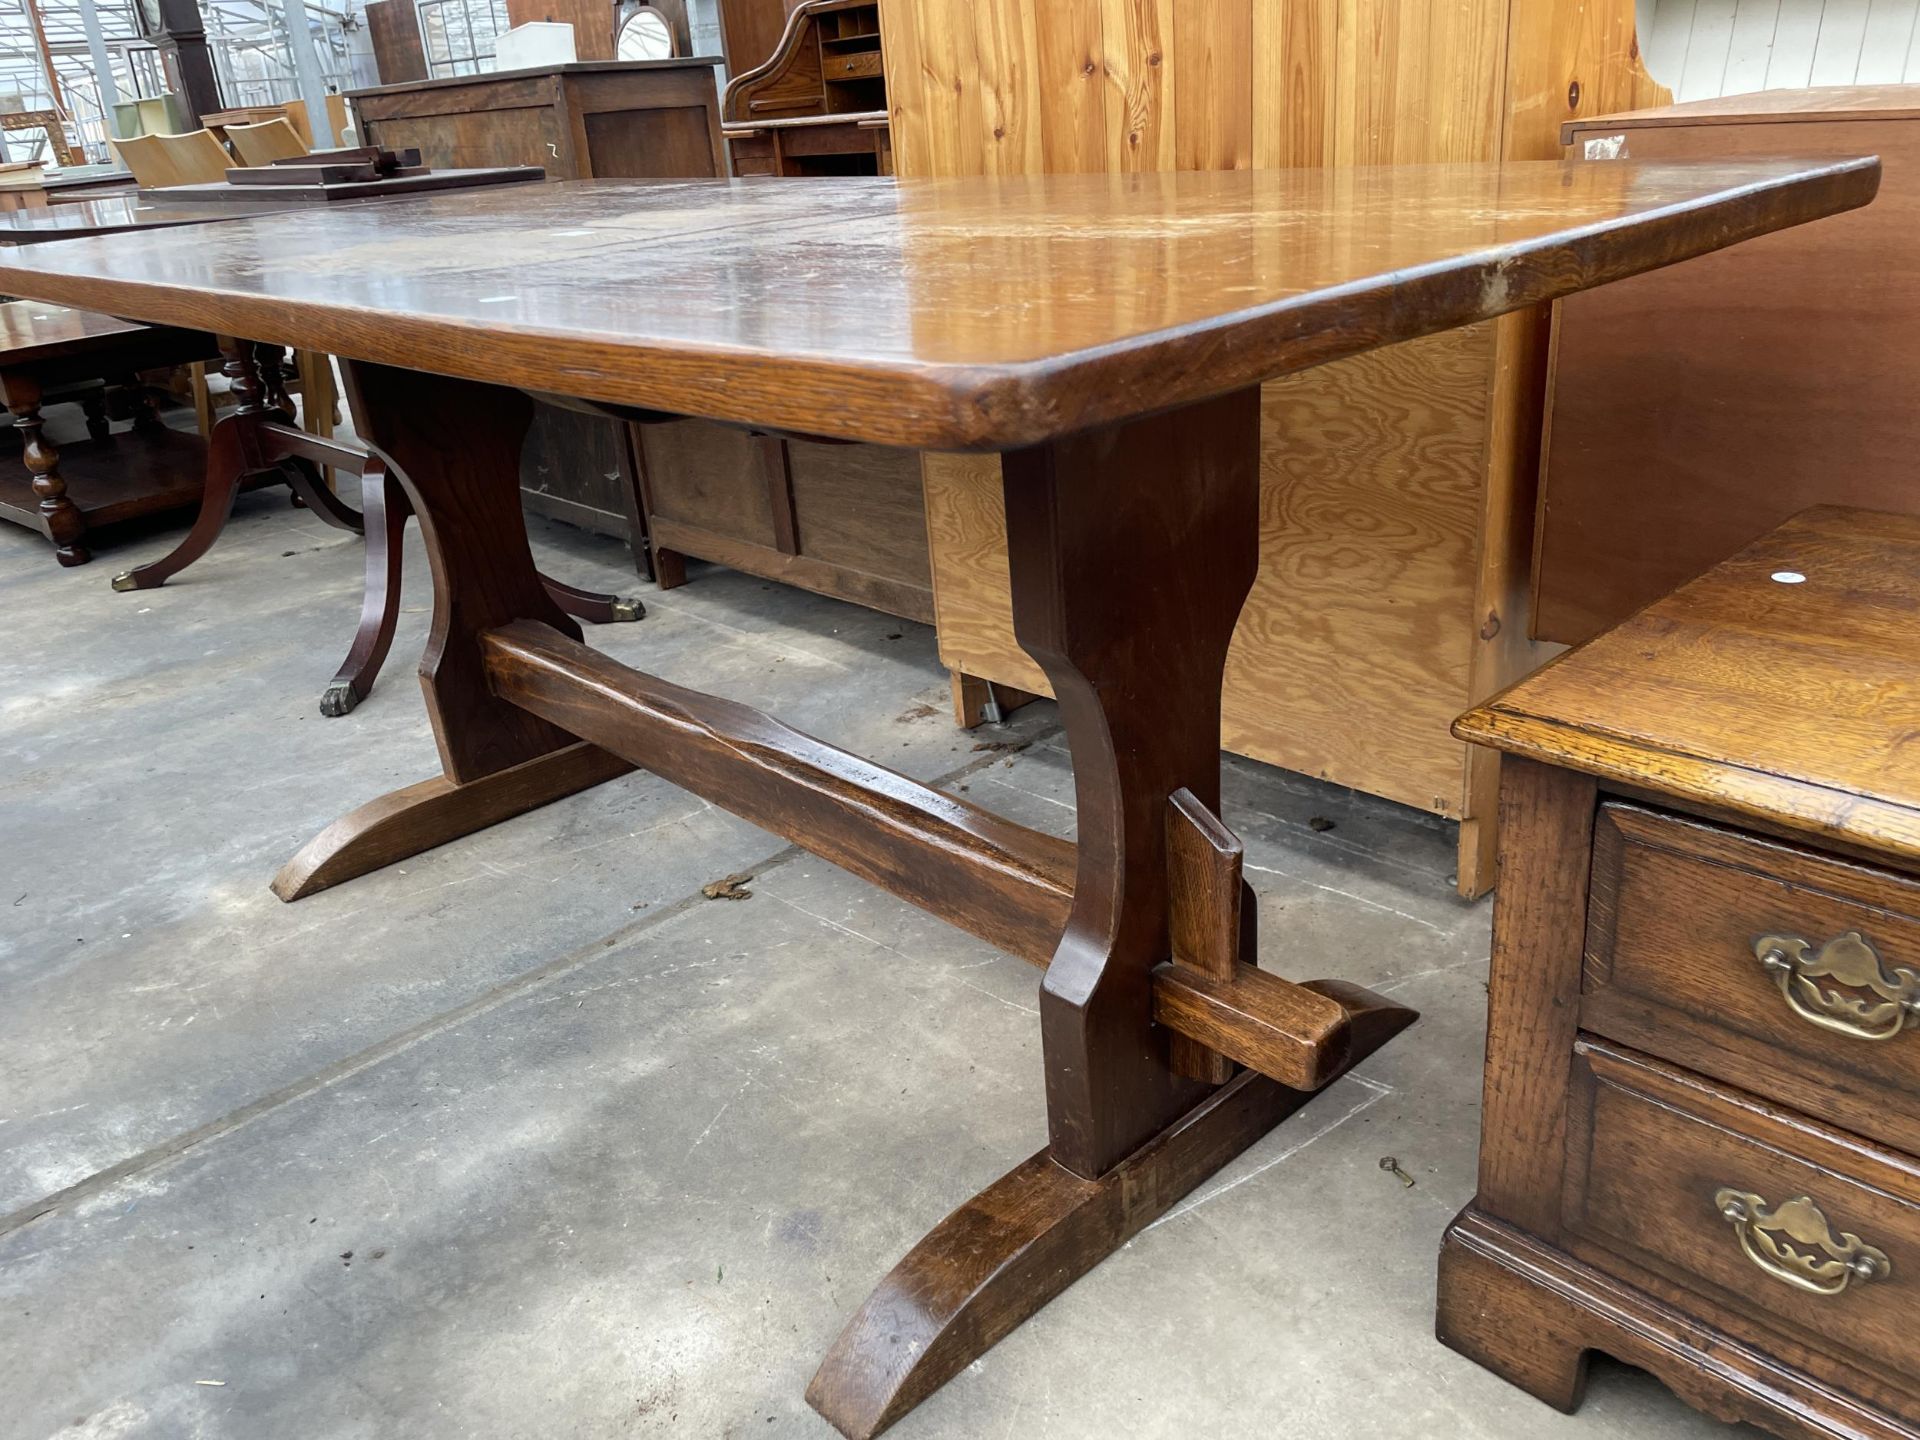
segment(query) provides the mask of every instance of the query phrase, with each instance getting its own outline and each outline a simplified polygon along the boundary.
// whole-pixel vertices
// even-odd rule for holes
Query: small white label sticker
[[[1776,582],[1787,585],[1797,585],[1805,582],[1807,577],[1800,572],[1788,570],[1772,572],[1771,579]]]

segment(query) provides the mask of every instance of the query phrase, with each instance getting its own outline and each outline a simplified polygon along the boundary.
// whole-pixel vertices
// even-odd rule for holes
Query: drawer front
[[[1585,1039],[1576,1046],[1563,1219],[1572,1249],[1631,1283],[1648,1271],[1700,1296],[1699,1318],[1767,1347],[1769,1330],[1832,1356],[1888,1386],[1912,1392],[1920,1384],[1913,1358],[1920,1331],[1920,1162],[1871,1146],[1644,1057]]]
[[[1632,1045],[1903,1150],[1920,1152],[1920,883],[1899,875],[1622,802],[1603,804],[1597,819],[1580,1028]]]
[[[873,78],[883,75],[882,57],[878,51],[862,51],[843,55],[828,55],[823,61],[823,73],[828,80],[842,80],[850,78]]]

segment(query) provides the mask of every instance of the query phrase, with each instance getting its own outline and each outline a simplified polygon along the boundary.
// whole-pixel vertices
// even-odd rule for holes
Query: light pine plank
[[[1339,0],[1254,0],[1254,163],[1257,168],[1323,167],[1334,163],[1337,103],[1336,50],[1340,11]]]
[[[1637,45],[1634,8],[1623,3],[1600,5],[1513,5],[1508,14],[1506,132],[1500,155],[1507,160],[1561,158],[1560,126],[1567,120],[1672,103],[1673,95],[1644,68]]]
[[[1737,0],[1697,0],[1684,66],[1676,92],[1677,100],[1684,102],[1715,97],[1721,94],[1732,41]]]
[[[1920,14],[1920,0],[1871,0],[1857,76],[1857,84],[1892,84],[1901,82],[1916,27],[1916,16]]]
[[[1739,0],[1721,90],[1722,94],[1744,94],[1765,89],[1780,9],[1780,0]]]
[[[1824,6],[1823,0],[1782,0],[1766,80],[1767,89],[1801,88],[1809,85],[1815,50],[1820,36]]]
[[[1506,11],[1504,0],[1462,0],[1462,4],[1408,3],[1404,0],[1346,0],[1341,13],[1342,26],[1353,25],[1352,44],[1344,34],[1339,45],[1339,124],[1343,132],[1335,147],[1340,163],[1373,164],[1489,161],[1499,158],[1504,93],[1496,84],[1461,85],[1461,76],[1500,77],[1505,69]]]
[[[1253,148],[1253,12],[1245,3],[1193,3],[1179,4],[1174,10],[1176,163],[1179,169],[1216,170],[1251,168]]]
[[[1169,58],[1173,35],[1173,0],[1100,0],[1102,40],[1106,81],[1106,133],[1110,168],[1116,172],[1161,171],[1175,169],[1174,68]]]
[[[986,174],[1029,175],[1042,169],[1045,118],[1038,62],[1039,48],[1035,8],[1019,0],[976,0],[973,11],[978,76],[990,77],[984,93]]]
[[[1813,85],[1848,85],[1856,82],[1868,16],[1870,0],[1825,0],[1809,83]]]
[[[1108,158],[1106,79],[1103,73],[1104,45],[1101,14],[1093,5],[1043,6],[1032,7],[1038,42],[1038,66],[1042,160],[1048,173],[1088,173],[1106,170]]]
[[[939,167],[933,120],[927,100],[940,91],[920,47],[923,21],[915,0],[882,0],[880,11],[885,56],[889,74],[888,95],[894,163],[898,173],[928,176],[949,173]]]

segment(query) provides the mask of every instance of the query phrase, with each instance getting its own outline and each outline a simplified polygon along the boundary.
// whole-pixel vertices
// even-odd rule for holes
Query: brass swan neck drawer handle
[[[1809,1197],[1802,1196],[1770,1208],[1761,1196],[1727,1187],[1715,1193],[1714,1202],[1722,1217],[1733,1225],[1746,1258],[1767,1275],[1793,1287],[1817,1295],[1836,1296],[1857,1285],[1889,1278],[1892,1266],[1886,1254],[1848,1232],[1836,1237],[1828,1220]]]
[[[1810,1023],[1839,1034],[1868,1041],[1890,1040],[1906,1029],[1920,1027],[1920,972],[1903,966],[1887,967],[1872,944],[1857,931],[1849,931],[1816,947],[1803,937],[1764,934],[1753,942],[1753,952],[1794,1012]]]

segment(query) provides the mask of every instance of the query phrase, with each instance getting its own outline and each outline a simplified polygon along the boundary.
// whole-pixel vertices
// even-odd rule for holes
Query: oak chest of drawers
[[[1920,1437],[1920,519],[1830,508],[1804,512],[1735,557],[1461,719],[1456,734],[1506,751],[1479,1194],[1446,1233],[1440,1271],[1438,1334],[1445,1342],[1562,1410],[1578,1405],[1587,1355],[1596,1350],[1652,1371],[1694,1406],[1786,1436]]]

